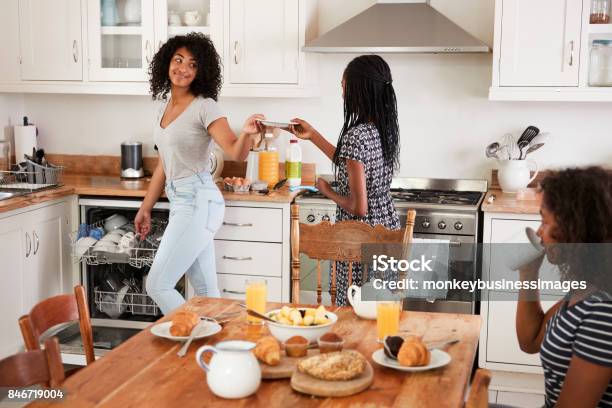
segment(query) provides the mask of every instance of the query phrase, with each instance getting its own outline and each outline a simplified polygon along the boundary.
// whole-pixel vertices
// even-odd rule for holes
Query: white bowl
[[[120,234],[112,233],[108,233],[99,240],[102,242],[111,242],[115,244],[119,243],[122,237]]]
[[[129,221],[125,216],[118,214],[114,214],[104,220],[104,228],[107,232],[111,232],[117,229],[118,229],[129,222]]]
[[[92,252],[104,252],[117,253],[119,249],[117,245],[115,243],[108,241],[98,241],[94,247]]]
[[[95,238],[91,237],[83,237],[79,239],[76,241],[75,246],[74,252],[79,258],[81,257],[87,252],[89,248],[95,244],[96,244],[97,240]]]
[[[315,343],[319,337],[328,332],[329,332],[338,319],[337,315],[326,310],[326,317],[331,321],[325,324],[314,326],[295,326],[283,324],[276,322],[265,321],[271,333],[278,341],[283,342],[294,336],[301,336],[307,339],[311,343]],[[267,312],[265,315],[269,317],[274,314],[279,313],[281,309],[278,309]],[[299,310],[304,310],[307,308],[296,308]]]

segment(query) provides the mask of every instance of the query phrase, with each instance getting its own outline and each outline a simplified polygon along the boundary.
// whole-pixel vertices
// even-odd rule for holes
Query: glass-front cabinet
[[[88,0],[89,79],[93,81],[147,81],[148,65],[154,54],[154,13],[153,8],[154,2],[150,0]]]
[[[210,35],[208,24],[210,20],[210,0],[88,0],[89,80],[94,81],[147,81],[149,65],[155,53],[167,39],[175,35],[196,31]]]

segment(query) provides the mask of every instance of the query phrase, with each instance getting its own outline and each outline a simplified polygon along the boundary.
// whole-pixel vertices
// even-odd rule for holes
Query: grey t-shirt
[[[161,125],[161,121],[170,99],[161,104],[153,136],[163,163],[166,180],[173,180],[190,176],[205,171],[210,171],[208,157],[213,141],[207,129],[210,124],[221,117],[225,117],[217,103],[213,99],[197,96],[186,109],[164,129]]]

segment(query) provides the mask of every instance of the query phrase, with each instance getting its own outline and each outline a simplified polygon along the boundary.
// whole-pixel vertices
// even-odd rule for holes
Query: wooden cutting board
[[[318,379],[308,374],[302,373],[297,370],[295,370],[291,378],[291,385],[294,390],[306,394],[322,397],[342,397],[356,394],[368,388],[373,383],[373,369],[370,363],[366,361],[366,367],[363,373],[359,376],[351,380],[345,381],[331,381]]]
[[[319,349],[309,349],[307,356],[303,357],[288,357],[284,354],[284,350],[281,351],[282,355],[281,360],[279,365],[275,366],[271,366],[264,363],[260,362],[260,364],[262,375],[262,379],[278,379],[291,378],[296,367],[297,363],[300,359],[310,357],[319,354]]]

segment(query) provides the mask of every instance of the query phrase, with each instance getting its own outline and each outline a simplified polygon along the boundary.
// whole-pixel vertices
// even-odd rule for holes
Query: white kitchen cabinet
[[[26,260],[23,239],[24,234],[20,216],[13,216],[0,219],[0,261],[3,265],[0,269],[0,307],[2,311],[0,318],[0,359],[17,352],[23,342],[17,321],[25,310],[24,291],[24,272]]]
[[[83,77],[83,49],[81,23],[81,0],[19,0],[19,32],[21,75],[21,80],[48,80],[81,81]],[[15,37],[3,40],[5,41],[13,41]]]
[[[489,99],[494,100],[525,101],[612,101],[612,89],[604,87],[590,87],[588,83],[589,57],[592,41],[596,39],[612,39],[612,25],[589,24],[591,0],[495,0],[495,17],[492,85],[489,92]]]
[[[273,84],[297,84],[298,80],[299,30],[299,0],[264,0],[255,2],[246,0],[229,0],[229,42],[231,50],[231,58],[229,62],[230,82],[234,84],[248,83]]]
[[[102,14],[104,0],[88,0],[88,29],[89,81],[147,81],[149,64],[155,52],[154,15],[154,2],[150,0],[117,0],[113,13],[107,12],[111,17],[106,18]]]
[[[578,86],[580,40],[582,9],[582,0],[540,0],[535,2],[531,0],[502,0],[503,18],[501,32],[500,65],[500,86]]]
[[[70,247],[66,241],[70,227],[70,212],[68,200],[61,200],[15,211],[0,215],[0,261],[3,265],[0,275],[0,305],[3,311],[0,321],[0,330],[3,334],[0,340],[0,357],[17,352],[23,344],[18,325],[19,316],[27,313],[37,303],[45,299],[62,293],[65,278],[69,277],[71,269],[70,258]]]

